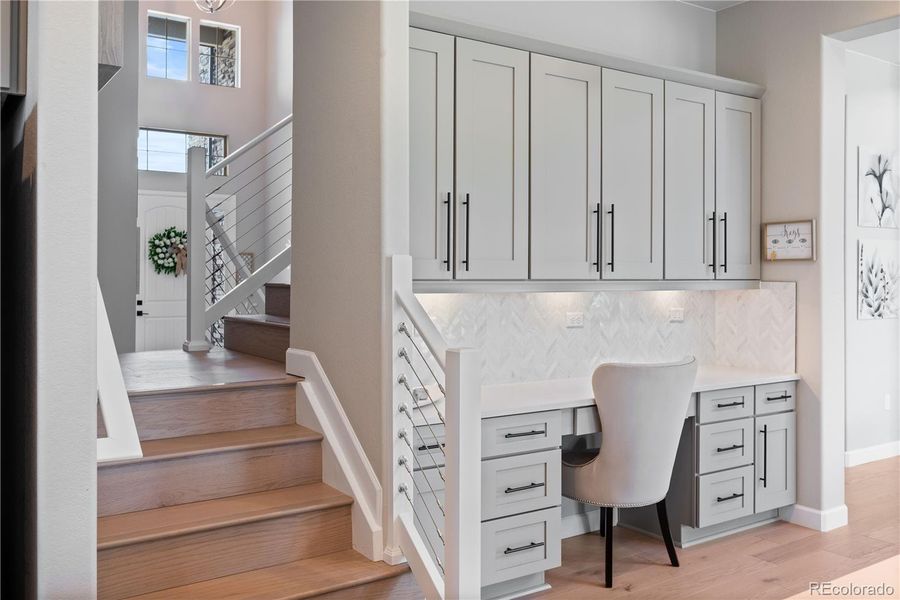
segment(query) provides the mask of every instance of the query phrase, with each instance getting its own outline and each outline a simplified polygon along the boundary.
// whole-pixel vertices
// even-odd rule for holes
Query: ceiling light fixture
[[[237,0],[194,0],[195,5],[202,11],[211,14],[229,8]]]

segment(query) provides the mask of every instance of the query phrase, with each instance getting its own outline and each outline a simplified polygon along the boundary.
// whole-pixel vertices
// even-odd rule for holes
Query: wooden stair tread
[[[222,317],[224,321],[251,323],[266,326],[270,326],[282,328],[290,328],[290,319],[285,317],[274,315],[262,314],[260,315],[235,315]]]
[[[141,443],[143,458],[103,463],[97,466],[101,468],[129,463],[168,459],[227,451],[318,441],[322,441],[322,435],[300,425],[293,424],[280,426],[222,432],[145,441]]]
[[[221,498],[103,517],[98,519],[98,551],[116,547],[263,520],[352,504],[352,499],[323,483],[313,483],[268,491]]]
[[[128,390],[129,399],[138,399],[159,396],[169,396],[181,394],[193,394],[201,392],[226,392],[230,390],[239,390],[252,388],[286,386],[295,385],[303,381],[303,376],[285,375],[283,377],[268,379],[247,380],[163,388]]]
[[[370,561],[354,550],[346,550],[219,578],[167,589],[134,597],[141,600],[294,600],[312,597],[337,590],[349,588],[399,575],[408,571],[407,564],[392,566],[385,563]]]

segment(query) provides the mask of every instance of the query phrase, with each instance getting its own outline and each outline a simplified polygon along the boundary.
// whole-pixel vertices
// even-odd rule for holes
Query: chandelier
[[[202,11],[211,14],[228,8],[234,4],[235,0],[194,0],[195,5]]]

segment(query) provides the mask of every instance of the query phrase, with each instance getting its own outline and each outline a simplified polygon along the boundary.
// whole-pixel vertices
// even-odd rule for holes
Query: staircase
[[[214,350],[207,354],[165,351],[122,355],[122,367],[144,457],[98,465],[98,596],[103,599],[261,599],[371,597],[414,597],[420,593],[406,567],[370,561],[353,550],[351,543],[351,499],[322,482],[322,435],[295,423],[296,377],[286,376],[281,364],[228,350]],[[267,309],[279,312],[277,291]]]
[[[279,283],[265,283],[265,315],[233,315],[224,317],[224,348],[284,363],[286,352],[289,346],[290,302],[290,285]]]

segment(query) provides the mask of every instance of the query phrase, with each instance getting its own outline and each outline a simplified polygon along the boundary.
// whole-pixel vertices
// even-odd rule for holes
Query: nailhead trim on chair
[[[665,497],[654,500],[645,502],[618,504],[600,504],[587,500],[575,497],[566,496],[566,497],[578,502],[600,507],[613,508],[632,508],[648,506],[656,504]]]

